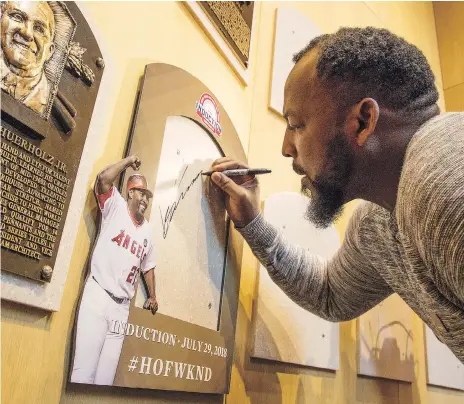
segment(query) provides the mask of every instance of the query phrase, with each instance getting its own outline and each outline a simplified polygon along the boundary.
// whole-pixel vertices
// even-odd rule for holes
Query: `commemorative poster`
[[[210,393],[224,393],[228,392],[233,352],[238,300],[242,241],[228,221],[222,194],[203,173],[209,170],[213,161],[225,155],[246,160],[241,143],[230,119],[216,97],[197,79],[178,67],[158,63],[147,65],[141,84],[132,128],[125,157],[104,168],[96,177],[94,190],[100,217],[99,231],[87,269],[87,276],[76,313],[75,338],[70,376],[70,383],[91,384]]]
[[[58,250],[73,188],[104,68],[104,62],[97,43],[87,23],[74,2],[16,1],[1,1],[1,44],[1,150],[1,270],[34,280],[44,285],[52,281]]]

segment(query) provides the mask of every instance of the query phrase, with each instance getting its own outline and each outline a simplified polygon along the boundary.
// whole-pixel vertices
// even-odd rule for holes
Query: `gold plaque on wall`
[[[250,1],[204,1],[199,2],[216,27],[224,37],[229,45],[240,60],[244,66],[248,67],[248,62],[250,55],[250,50],[252,26],[254,6],[254,2]]]
[[[1,180],[2,184],[1,201],[1,262],[2,270],[42,282],[51,282],[55,271],[55,263],[84,146],[103,72],[104,63],[96,40],[82,13],[74,2],[24,2],[6,1],[1,3],[1,121]]]

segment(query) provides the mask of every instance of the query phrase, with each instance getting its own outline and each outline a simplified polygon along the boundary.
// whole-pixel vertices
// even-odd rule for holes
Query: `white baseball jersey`
[[[102,216],[99,236],[92,255],[91,264],[91,274],[96,280],[98,284],[118,297],[127,297],[131,299],[134,295],[139,268],[145,272],[155,267],[155,254],[152,239],[152,231],[146,218],[141,223],[137,223],[130,213],[127,203],[114,186],[106,193],[101,195],[96,192]]]

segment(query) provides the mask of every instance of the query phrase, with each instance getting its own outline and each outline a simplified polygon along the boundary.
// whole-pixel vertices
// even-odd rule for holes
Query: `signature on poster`
[[[175,201],[170,205],[167,208],[163,216],[162,212],[161,207],[159,207],[161,216],[163,231],[163,238],[165,239],[167,236],[171,222],[172,222],[174,215],[179,205],[181,200],[183,200],[200,176],[203,171],[202,170],[196,174],[188,185],[179,195],[176,201]],[[187,165],[180,178],[178,186],[180,186],[185,175],[189,167],[188,165]]]

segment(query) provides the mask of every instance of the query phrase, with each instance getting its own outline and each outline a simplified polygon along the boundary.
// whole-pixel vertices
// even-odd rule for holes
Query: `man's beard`
[[[310,189],[302,185],[301,193],[311,198],[310,202],[305,213],[305,218],[314,224],[316,228],[325,229],[343,214],[344,194],[343,189],[346,185],[352,173],[354,156],[344,135],[341,133],[333,138],[333,140],[329,145],[327,153],[328,164],[329,166],[327,172],[318,176],[312,184],[315,190],[312,194]]]

